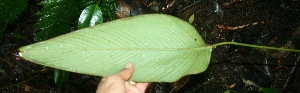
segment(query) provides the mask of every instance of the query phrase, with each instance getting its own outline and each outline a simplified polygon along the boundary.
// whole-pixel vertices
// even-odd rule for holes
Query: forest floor
[[[205,42],[209,45],[225,41],[231,41],[259,45],[281,47],[287,48],[300,49],[300,1],[253,0],[164,0],[158,2],[158,0],[146,0],[142,1],[134,0],[118,0],[118,7],[131,7],[131,11],[136,12],[132,15],[151,13],[163,13],[173,15],[187,21],[191,15],[196,16],[192,24],[203,38]],[[152,83],[147,92],[154,93],[221,93],[231,89],[231,93],[259,92],[259,87],[271,88],[284,93],[294,93],[300,90],[300,58],[299,53],[280,51],[273,51],[230,45],[225,45],[214,48],[212,53],[211,62],[208,68],[205,72],[199,74],[187,76],[176,82],[170,83]],[[38,18],[35,14],[42,7],[37,5],[37,2],[29,2],[28,5],[29,8],[20,16],[18,21],[14,24],[7,25],[5,33],[5,37],[0,43],[0,91],[5,93],[10,92],[18,93],[25,92],[52,93],[94,93],[99,82],[100,77],[91,76],[74,73],[71,73],[68,82],[61,87],[57,87],[54,83],[53,74],[53,68],[44,67],[21,59],[16,56],[19,47],[33,43],[33,31],[37,30],[33,26],[36,22]],[[127,4],[122,6],[119,4]]]

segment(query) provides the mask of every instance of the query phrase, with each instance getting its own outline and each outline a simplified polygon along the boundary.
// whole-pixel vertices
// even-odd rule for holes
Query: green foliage
[[[194,22],[194,14],[190,16],[188,22],[191,24]]]
[[[36,24],[36,28],[42,30],[36,33],[34,38],[35,42],[42,41],[63,34],[70,32],[71,30],[69,25],[74,23],[77,19],[78,18],[80,13],[80,9],[85,7],[89,5],[99,3],[99,0],[80,0],[82,1],[76,0],[45,0],[41,2],[38,4],[43,6],[43,9],[36,14],[40,16],[40,17],[37,23]],[[100,9],[102,10],[103,14],[104,17],[108,17],[111,21],[112,20],[116,19],[115,10],[116,9],[115,0],[101,0],[100,5]]]
[[[60,87],[69,79],[69,75],[70,73],[69,72],[57,69],[55,69],[54,72],[54,81],[56,85]]]
[[[26,0],[2,0],[0,3],[0,42],[3,38],[3,34],[5,29],[5,25],[7,24],[11,24],[16,20],[18,19],[18,15],[20,15],[25,9],[26,11],[27,5],[27,4]]]
[[[280,92],[272,88],[269,88],[259,87],[259,91],[263,92],[264,93],[280,93]]]
[[[100,7],[103,12],[103,16],[105,17],[109,17],[110,20],[115,20],[116,19],[115,10],[116,12],[116,7],[115,0],[101,0]]]
[[[227,90],[223,93],[230,93],[231,90]]]
[[[86,27],[93,26],[97,24],[103,23],[103,16],[102,12],[99,7],[98,5],[94,4],[95,5],[91,5],[87,7],[82,11],[78,21],[78,29],[81,29]]]
[[[36,33],[34,39],[36,42],[48,39],[62,34],[67,33],[71,31],[69,24],[70,24],[75,20],[78,18],[80,12],[79,7],[79,2],[76,0],[45,0],[41,2],[38,4],[44,6],[42,10],[37,13],[40,17],[37,23],[36,22],[36,27],[41,30],[40,32]]]
[[[172,16],[161,14],[149,14],[108,22],[90,28],[86,28],[42,42],[20,48],[20,53],[23,58],[36,63],[64,70],[80,73],[99,76],[107,76],[119,72],[127,62],[132,62],[135,66],[135,70],[131,80],[139,82],[173,82],[186,75],[199,73],[204,71],[208,66],[210,59],[212,47],[206,45],[194,27],[182,20]]]
[[[80,3],[80,8],[85,8],[90,5],[96,4],[100,1],[102,0],[81,0]]]
[[[0,22],[5,24],[9,24],[13,23],[17,18],[18,20],[18,15],[20,15],[25,9],[26,11],[27,5],[27,4],[26,0],[1,0],[0,5]]]

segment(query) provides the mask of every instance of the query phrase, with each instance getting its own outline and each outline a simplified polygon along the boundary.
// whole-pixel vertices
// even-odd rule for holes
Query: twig
[[[296,68],[297,68],[297,64],[300,62],[300,56],[299,56],[294,64],[294,66],[290,72],[289,71],[289,75],[285,83],[283,89],[284,87],[284,91],[288,86],[288,82],[289,84],[290,80],[294,73]]]
[[[0,58],[0,59],[7,63],[11,66],[16,68],[17,67],[8,61],[8,60],[1,57]]]
[[[193,6],[202,1],[203,0],[199,0],[185,7],[178,11],[179,12],[181,12]]]

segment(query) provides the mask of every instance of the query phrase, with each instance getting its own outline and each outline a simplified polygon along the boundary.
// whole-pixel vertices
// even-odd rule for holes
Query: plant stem
[[[273,47],[266,46],[254,45],[242,43],[232,42],[222,42],[218,43],[211,46],[214,47],[222,45],[236,45],[250,47],[256,48],[267,49],[275,50],[282,51],[298,52],[300,52],[300,50],[292,49],[283,48]]]

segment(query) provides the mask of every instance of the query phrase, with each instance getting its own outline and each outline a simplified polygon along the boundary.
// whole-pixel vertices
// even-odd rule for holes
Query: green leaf
[[[231,90],[227,90],[223,93],[230,93]]]
[[[269,88],[259,87],[259,91],[263,92],[264,93],[280,93],[280,92],[272,88]]]
[[[123,69],[126,63],[130,62],[134,63],[135,67],[134,73],[130,80],[138,82],[173,82],[186,75],[199,73],[204,71],[207,69],[210,59],[212,47],[211,46],[207,46],[193,26],[182,20],[172,16],[161,14],[147,14],[149,15],[144,15],[121,19],[78,30],[49,40],[22,47],[20,49],[20,56],[35,63],[60,69],[80,73],[99,76],[108,76],[118,72]]]
[[[34,34],[34,41],[36,42],[41,41],[58,36],[59,35],[67,33],[71,31],[71,29],[69,25],[70,24],[72,23],[72,20],[77,20],[78,17],[80,13],[79,6],[79,2],[76,0],[44,0],[38,4],[43,6],[43,9],[36,13],[40,17],[38,21],[35,25],[36,28],[42,30]]]
[[[189,20],[190,25],[193,21],[194,22],[194,14],[190,16],[189,19]]]
[[[69,74],[71,73],[62,70],[56,69],[54,71],[54,81],[56,85],[60,87],[69,79]]]
[[[103,23],[103,18],[102,13],[98,5],[91,5],[87,7],[81,12],[81,14],[79,18],[78,25],[78,29],[81,29],[85,27],[93,26],[100,23]]]

